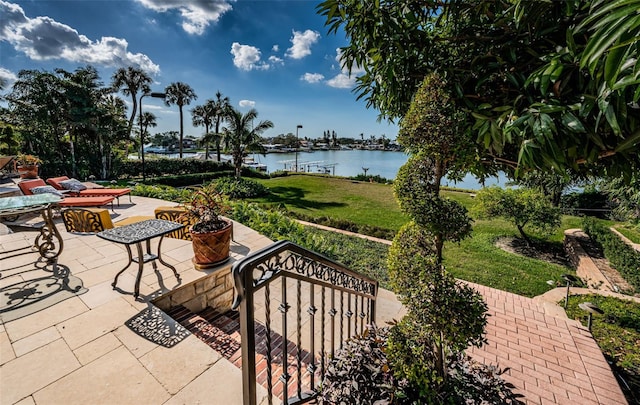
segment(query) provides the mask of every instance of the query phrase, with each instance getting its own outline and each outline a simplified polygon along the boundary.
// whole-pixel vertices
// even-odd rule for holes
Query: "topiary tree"
[[[484,342],[483,335],[486,319],[485,313],[487,308],[480,294],[467,285],[457,282],[438,261],[429,242],[431,234],[414,223],[406,226],[400,231],[390,249],[388,263],[390,271],[390,281],[400,300],[409,310],[402,322],[400,329],[392,337],[404,336],[400,339],[412,347],[412,351],[423,351],[422,355],[415,357],[410,355],[409,361],[404,361],[405,355],[393,356],[401,366],[399,372],[401,376],[418,383],[423,388],[438,386],[444,383],[451,356],[460,353],[470,345],[480,346]],[[424,372],[425,369],[433,372]]]
[[[551,233],[560,226],[561,222],[560,210],[552,205],[542,192],[536,190],[524,188],[504,189],[497,187],[489,187],[478,191],[476,198],[476,210],[481,217],[501,217],[513,223],[526,243],[530,246],[531,240],[525,232],[525,228],[534,229],[543,233]]]
[[[481,346],[486,322],[486,306],[480,294],[469,287],[456,281],[445,269],[442,263],[442,251],[445,241],[460,241],[471,233],[471,221],[465,208],[457,202],[440,196],[440,182],[446,174],[456,175],[464,170],[472,153],[467,133],[463,131],[464,117],[451,102],[445,81],[437,75],[429,75],[421,84],[406,115],[401,122],[398,140],[412,156],[400,170],[394,184],[394,192],[402,210],[412,218],[411,222],[401,229],[394,240],[388,256],[388,266],[391,285],[409,312],[392,330],[389,339],[388,356],[396,377],[409,381],[409,388],[420,401],[439,402],[447,388],[447,375],[453,364],[469,345]]]
[[[405,165],[401,167],[394,183],[394,193],[402,210],[406,213],[419,225],[432,232],[435,243],[435,252],[438,262],[442,262],[442,248],[445,241],[460,241],[469,235],[471,230],[471,220],[468,216],[466,208],[454,201],[440,196],[440,186],[442,178],[447,174],[458,175],[463,172],[473,154],[472,146],[467,133],[463,131],[465,120],[464,116],[453,104],[447,90],[445,81],[437,75],[433,74],[426,77],[419,88],[406,115],[401,121],[398,142],[412,155]]]

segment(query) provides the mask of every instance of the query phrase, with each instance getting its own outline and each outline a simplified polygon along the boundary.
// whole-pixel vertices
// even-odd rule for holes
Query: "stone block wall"
[[[231,308],[234,296],[234,284],[230,264],[208,275],[183,286],[167,293],[154,300],[152,303],[165,312],[178,305],[182,305],[194,313],[200,312],[206,308],[211,307],[220,313],[225,312]]]

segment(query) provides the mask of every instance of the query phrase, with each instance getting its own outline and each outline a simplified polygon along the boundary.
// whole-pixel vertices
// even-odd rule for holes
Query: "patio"
[[[182,341],[170,348],[154,343],[133,332],[125,322],[153,305],[149,301],[165,293],[227,267],[248,254],[270,244],[271,240],[236,222],[231,261],[219,268],[205,272],[193,270],[191,242],[167,238],[163,242],[163,255],[166,261],[175,266],[182,278],[179,284],[170,269],[160,266],[158,272],[145,268],[140,288],[140,302],[133,299],[133,287],[137,269],[133,265],[119,279],[118,286],[122,291],[113,290],[110,282],[127,261],[125,249],[93,235],[74,235],[67,233],[58,218],[57,225],[64,238],[65,247],[58,261],[82,285],[78,292],[42,308],[32,305],[0,313],[0,404],[127,404],[131,403],[164,404],[242,404],[241,371],[229,360],[234,354],[221,355],[189,332]],[[626,404],[625,399],[605,359],[588,331],[577,322],[567,319],[561,308],[486,287],[474,285],[484,296],[489,306],[488,344],[471,354],[479,360],[511,369],[505,376],[525,397],[525,403]],[[50,274],[46,269],[36,267],[37,252],[0,261],[2,299],[10,286]],[[167,201],[133,196],[134,205],[124,204],[116,210],[118,220],[137,215],[148,215]],[[392,293],[381,289],[377,305],[378,325],[402,315],[402,308]],[[0,253],[30,243],[35,235],[31,231],[0,235]],[[259,388],[259,403],[267,403],[266,390]]]

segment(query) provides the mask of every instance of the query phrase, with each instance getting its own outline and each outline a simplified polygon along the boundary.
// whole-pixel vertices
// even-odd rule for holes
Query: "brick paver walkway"
[[[532,299],[483,286],[469,283],[484,296],[489,308],[489,316],[486,330],[488,343],[481,348],[470,350],[471,356],[483,362],[511,368],[502,376],[517,387],[516,391],[524,395],[524,401],[528,404],[628,404],[606,360],[590,332],[577,321],[550,315],[543,306]]]

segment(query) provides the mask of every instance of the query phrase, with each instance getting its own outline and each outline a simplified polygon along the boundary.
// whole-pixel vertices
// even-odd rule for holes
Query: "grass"
[[[630,301],[596,295],[570,296],[567,311],[568,318],[580,320],[583,325],[587,325],[587,315],[577,306],[583,302],[591,302],[604,311],[603,315],[594,315],[592,325],[592,334],[607,359],[612,365],[615,372],[619,374],[628,386],[621,384],[629,403],[640,403],[640,304]]]
[[[626,237],[634,243],[640,243],[640,227],[636,226],[633,226],[625,224],[614,224],[615,229]]]
[[[479,220],[474,223],[472,237],[464,240],[458,244],[452,243],[446,244],[444,250],[444,263],[447,268],[455,277],[483,285],[529,297],[533,297],[544,293],[552,288],[547,282],[548,280],[559,281],[563,273],[576,274],[574,269],[542,260],[520,256],[504,251],[495,245],[495,240],[503,236],[515,236],[515,228],[505,220]],[[555,251],[563,248],[559,232],[548,239],[553,242]],[[563,229],[569,229],[579,219],[572,217],[565,217],[563,221]]]
[[[394,197],[392,186],[374,183],[356,182],[346,179],[299,175],[259,181],[272,191],[271,196],[253,200],[262,203],[283,205],[289,210],[311,216],[327,216],[388,229],[397,230],[409,220],[400,210]],[[525,258],[506,252],[495,246],[495,240],[502,236],[515,236],[517,232],[514,226],[503,220],[476,220],[472,236],[458,244],[448,243],[444,250],[445,264],[454,276],[469,281],[530,297],[544,293],[550,289],[548,280],[559,281],[562,274],[575,272],[570,268],[550,263],[542,260]],[[376,266],[386,269],[385,248],[371,248],[358,253],[360,259],[350,258],[357,253],[349,254],[351,263],[361,259],[367,263],[367,274],[380,280],[382,285],[386,285],[386,271],[372,270]],[[576,217],[564,217],[562,228],[549,238],[560,249],[562,242],[564,229],[580,227],[580,219]],[[472,212],[474,200],[470,192],[444,190],[442,194],[459,202]]]
[[[287,210],[307,216],[316,217],[325,216],[354,222],[359,224],[379,227],[396,231],[409,220],[401,211],[393,194],[392,185],[386,184],[362,182],[341,178],[307,175],[291,175],[272,179],[257,180],[270,189],[271,195],[251,200],[259,203],[278,206],[284,206]],[[447,190],[442,193],[448,197],[459,202],[469,208],[473,205],[473,198],[469,192]]]

